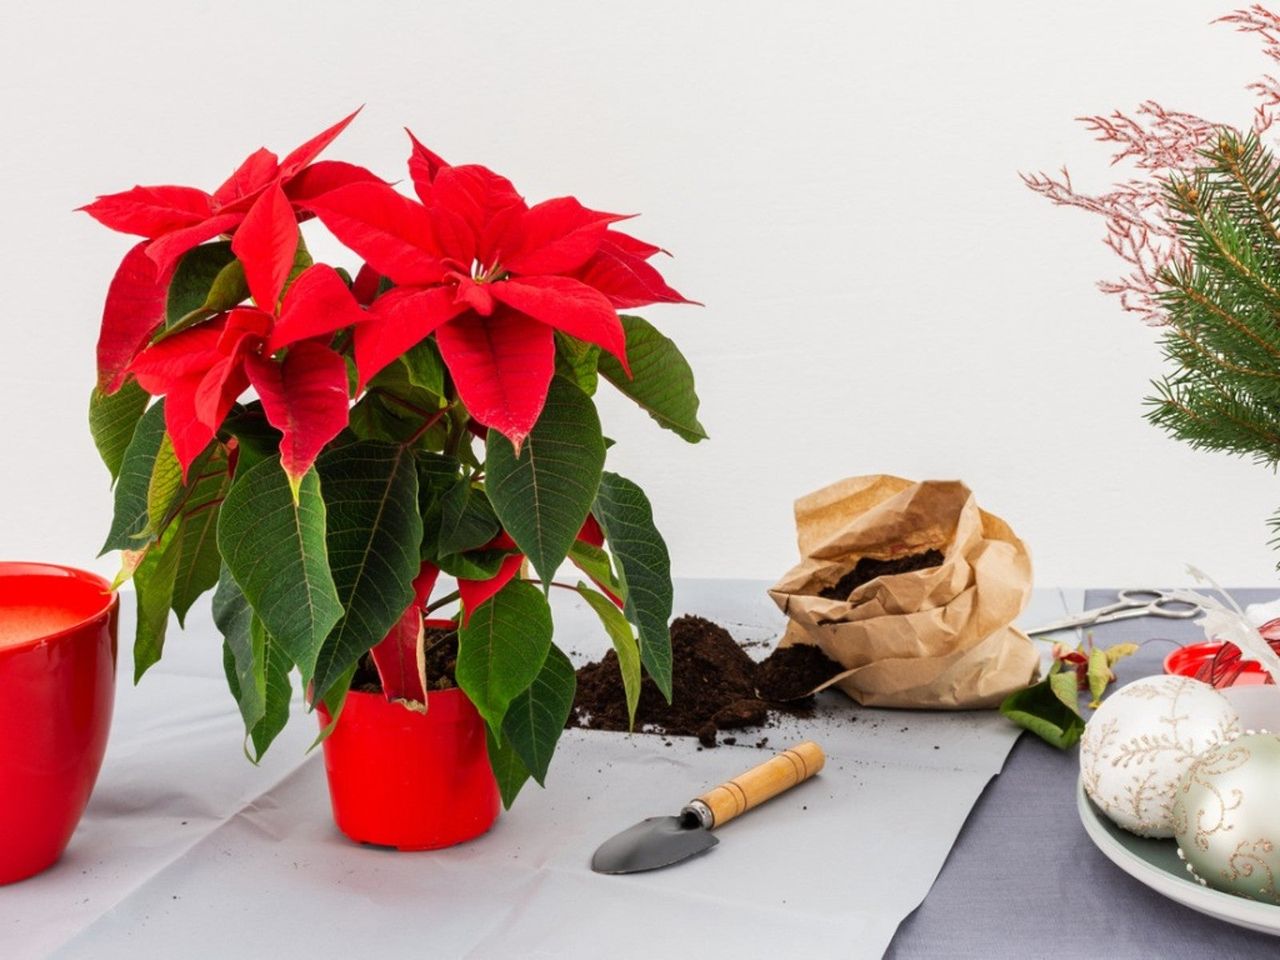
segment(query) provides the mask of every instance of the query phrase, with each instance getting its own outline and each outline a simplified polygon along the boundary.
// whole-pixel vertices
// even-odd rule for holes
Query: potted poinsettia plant
[[[280,159],[264,148],[252,154],[213,192],[178,186],[141,187],[100,197],[83,209],[109,228],[143,237],[125,256],[107,291],[90,412],[93,437],[114,481],[114,517],[103,551],[122,550],[121,575],[137,590],[136,679],[161,657],[171,610],[181,622],[197,598],[211,590],[228,682],[246,724],[246,753],[259,758],[288,719],[295,673],[323,728],[332,799],[339,826],[356,839],[407,847],[441,846],[483,832],[530,776],[541,783],[574,698],[574,669],[552,640],[551,587],[572,588],[598,613],[616,649],[633,709],[643,668],[669,698],[671,687],[669,558],[644,494],[635,483],[606,469],[607,446],[592,395],[606,381],[688,442],[703,439],[692,373],[676,346],[646,321],[617,311],[684,300],[649,262],[660,250],[618,229],[622,216],[591,210],[569,196],[529,205],[509,180],[480,165],[449,165],[411,136],[410,196],[360,166],[317,158],[355,114]],[[322,226],[363,261],[354,273],[312,261],[300,227]],[[565,560],[584,578],[556,581]]]

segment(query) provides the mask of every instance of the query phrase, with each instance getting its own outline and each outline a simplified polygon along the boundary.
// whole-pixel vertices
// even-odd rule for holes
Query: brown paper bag
[[[848,669],[830,680],[863,705],[912,708],[955,709],[995,706],[1008,694],[1033,682],[1038,666],[1038,652],[1026,635],[1012,626],[1030,595],[1032,576],[1028,550],[1003,520],[980,509],[968,488],[956,481],[913,482],[892,476],[878,475],[847,479],[798,500],[795,507],[801,562],[768,591],[790,621],[781,646],[810,642]],[[818,591],[834,584],[862,558],[889,559],[920,553],[937,548],[945,558],[937,567],[879,577],[856,588],[848,599],[823,599]]]

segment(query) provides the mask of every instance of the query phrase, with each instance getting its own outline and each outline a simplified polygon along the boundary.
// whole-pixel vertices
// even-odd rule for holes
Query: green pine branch
[[[1243,135],[1224,128],[1202,155],[1204,164],[1189,174],[1171,178],[1165,191],[1170,220],[1177,232],[1184,256],[1160,275],[1160,302],[1168,319],[1161,345],[1170,372],[1154,384],[1147,414],[1149,421],[1194,447],[1246,457],[1274,469],[1280,466],[1280,164],[1254,134]],[[1280,549],[1280,512],[1270,522]]]

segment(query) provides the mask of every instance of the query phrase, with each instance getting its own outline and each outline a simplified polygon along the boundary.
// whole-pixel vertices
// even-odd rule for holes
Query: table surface
[[[1157,958],[1175,960],[1210,957],[1275,958],[1280,955],[1280,939],[1236,927],[1176,905],[1125,874],[1091,844],[1077,815],[1075,792],[1079,747],[1060,752],[1028,733],[1014,747],[1002,773],[987,786],[925,901],[899,928],[886,955],[890,958],[970,958],[1051,956],[1057,958]],[[1094,640],[1104,646],[1127,641],[1145,641],[1138,654],[1116,666],[1118,684],[1161,671],[1163,659],[1174,646],[1204,639],[1194,623],[1144,619],[1095,627]],[[1231,593],[1242,604],[1275,600],[1275,590],[1238,590]],[[1083,596],[1086,609],[1114,601],[1116,590],[1090,590]]]
[[[329,820],[321,758],[307,752],[315,721],[299,712],[259,768],[240,754],[238,716],[223,685],[212,626],[194,612],[186,633],[172,632],[165,660],[135,689],[123,675],[108,759],[88,811],[63,861],[41,877],[0,890],[0,957],[256,957],[362,947],[393,956],[421,951],[443,957],[644,957],[688,954],[695,929],[698,956],[929,957],[1006,956],[1199,957],[1212,946],[1233,957],[1275,956],[1277,943],[1192,913],[1149,892],[1105,860],[1087,841],[1074,810],[1075,759],[1016,731],[994,712],[946,713],[862,710],[838,693],[823,695],[816,717],[766,729],[771,748],[812,736],[827,747],[829,765],[820,777],[725,828],[716,851],[680,867],[634,877],[604,878],[585,869],[591,851],[604,837],[644,816],[667,812],[703,788],[758,762],[767,754],[745,745],[701,751],[694,740],[569,730],[543,791],[532,785],[486,837],[444,852],[405,854],[350,845]],[[783,622],[757,582],[685,581],[677,584],[677,609],[710,616],[762,653],[779,636]],[[608,643],[570,595],[557,600],[557,638],[578,661],[600,655]],[[1040,589],[1022,619],[1027,625],[1058,617],[1104,595]],[[1138,621],[1097,631],[1101,642],[1162,636],[1194,640],[1194,626]],[[1168,645],[1151,643],[1121,668],[1121,680],[1156,671]]]

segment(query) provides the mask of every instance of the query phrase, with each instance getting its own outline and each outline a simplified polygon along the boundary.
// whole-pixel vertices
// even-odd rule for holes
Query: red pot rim
[[[458,686],[447,689],[428,692],[427,713],[413,710],[396,701],[387,699],[384,693],[380,691],[376,692],[349,690],[346,697],[347,702],[343,707],[344,712],[351,703],[359,703],[371,710],[383,710],[394,708],[418,717],[428,718],[435,706],[447,711],[448,716],[456,716],[462,705],[471,703],[464,693]],[[328,723],[333,717],[322,701],[315,706]]]
[[[71,579],[94,586],[104,594],[105,604],[98,610],[69,626],[42,636],[0,647],[0,656],[61,640],[92,625],[106,622],[119,604],[118,594],[106,579],[89,571],[64,565],[29,561],[0,561],[0,579],[18,576]]]

